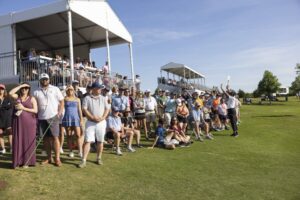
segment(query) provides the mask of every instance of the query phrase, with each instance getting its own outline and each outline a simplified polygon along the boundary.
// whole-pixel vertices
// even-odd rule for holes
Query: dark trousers
[[[236,110],[233,108],[229,108],[231,109],[227,109],[228,113],[228,117],[229,119],[234,133],[237,133],[238,129],[237,127],[237,123]]]

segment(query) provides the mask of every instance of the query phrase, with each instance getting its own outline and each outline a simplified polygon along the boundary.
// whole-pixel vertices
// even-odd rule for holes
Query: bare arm
[[[82,122],[83,118],[81,106],[81,102],[79,98],[78,99],[78,113],[80,118],[80,122]]]
[[[151,147],[149,147],[149,149],[153,149],[155,146],[158,140],[159,136],[156,136],[156,137]]]
[[[95,122],[97,122],[95,116],[90,113],[87,109],[83,108],[83,110],[82,108],[83,112],[88,119],[89,120]]]
[[[36,114],[38,112],[37,103],[36,99],[33,97],[31,97],[31,101],[33,108],[29,109],[31,108],[27,108],[25,107],[21,104],[18,104],[14,107],[18,110],[22,110],[32,113]]]
[[[26,87],[31,87],[27,84],[23,84],[21,85],[20,85],[12,89],[9,93],[9,94],[15,101],[18,97],[18,95],[16,94],[21,88]]]
[[[58,112],[57,114],[59,118],[61,115],[62,115],[64,107],[64,99],[63,99],[59,101]]]
[[[223,93],[225,93],[225,94],[228,98],[230,96],[228,92],[226,91],[224,91],[222,83],[220,87]]]

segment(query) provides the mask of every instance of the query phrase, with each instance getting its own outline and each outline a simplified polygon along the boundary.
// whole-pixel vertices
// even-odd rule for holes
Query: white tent
[[[161,71],[164,71],[168,73],[172,73],[173,74],[181,77],[185,79],[192,79],[205,78],[205,76],[199,73],[187,66],[186,65],[172,62],[169,63],[161,67]]]
[[[109,45],[128,43],[130,52],[132,78],[134,79],[132,56],[132,37],[113,10],[105,0],[61,0],[46,5],[18,12],[12,12],[6,15],[0,16],[0,80],[5,77],[17,74],[16,54],[17,50],[28,50],[33,47],[38,51],[48,51],[57,52],[70,56],[71,69],[72,67],[74,57],[89,58],[90,49],[107,46],[107,59],[110,65],[110,56]]]

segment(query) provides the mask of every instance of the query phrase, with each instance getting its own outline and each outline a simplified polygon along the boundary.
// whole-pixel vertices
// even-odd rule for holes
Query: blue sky
[[[226,82],[227,76],[231,76],[231,84],[234,89],[241,89],[251,92],[255,89],[265,70],[269,70],[275,74],[283,86],[289,86],[295,77],[295,65],[300,62],[300,0],[191,0],[187,1],[177,0],[153,0],[149,1],[133,0],[109,0],[110,4],[132,35],[134,40],[133,47],[135,71],[142,76],[142,88],[155,89],[157,78],[160,74],[160,67],[171,61],[185,64],[206,76],[206,84],[210,86],[219,85]],[[112,70],[117,71],[130,75],[129,53],[127,45],[111,46]],[[43,4],[52,0],[0,0],[0,14],[4,14],[14,10],[17,11]],[[93,51],[92,57],[99,65],[105,62],[106,49],[98,49]]]

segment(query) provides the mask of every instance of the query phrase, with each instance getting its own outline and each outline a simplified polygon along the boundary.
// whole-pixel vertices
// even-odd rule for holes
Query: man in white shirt
[[[64,98],[60,90],[56,87],[50,84],[49,83],[49,77],[47,73],[42,73],[39,78],[41,87],[38,90],[34,91],[34,95],[37,100],[38,106],[38,113],[39,127],[41,134],[45,134],[44,141],[44,149],[46,150],[48,158],[44,162],[43,160],[42,164],[54,163],[53,162],[51,154],[52,146],[52,141],[55,153],[55,166],[61,166],[60,155],[59,129],[59,120],[62,114],[64,107]]]
[[[229,86],[227,86],[227,91],[224,91],[221,83],[221,89],[226,95],[228,99],[227,102],[227,109],[228,113],[227,114],[231,124],[233,130],[233,134],[230,135],[236,137],[240,136],[239,135],[238,133],[237,122],[236,109],[236,102],[235,95],[234,91],[230,90],[229,91]]]
[[[153,124],[153,128],[156,129],[156,120],[157,106],[157,102],[155,98],[150,95],[150,90],[146,90],[145,93],[144,101],[145,103],[146,118],[148,130],[151,134],[151,123]],[[148,139],[147,137],[146,139]]]
[[[87,118],[85,133],[85,142],[83,148],[83,157],[82,162],[77,166],[81,168],[86,167],[86,161],[88,154],[90,150],[90,144],[97,140],[97,158],[96,163],[101,166],[103,163],[101,158],[103,150],[103,144],[106,131],[106,119],[109,113],[110,109],[110,105],[108,102],[107,98],[101,95],[101,90],[105,88],[105,86],[101,85],[97,82],[92,83],[92,90],[91,94],[85,97],[83,101],[83,105],[82,106],[83,112]]]

